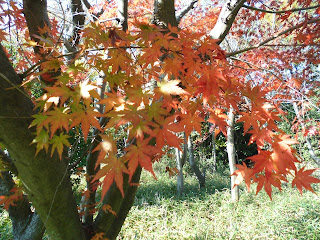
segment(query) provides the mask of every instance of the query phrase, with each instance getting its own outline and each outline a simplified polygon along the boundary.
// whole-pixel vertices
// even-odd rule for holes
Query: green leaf
[[[57,151],[60,157],[60,159],[62,158],[62,154],[64,145],[67,146],[71,146],[67,138],[71,137],[67,135],[65,135],[62,133],[61,132],[59,136],[55,135],[53,137],[51,141],[50,139],[50,143],[53,144],[52,147],[51,152],[51,156],[52,156],[55,149],[57,149]]]

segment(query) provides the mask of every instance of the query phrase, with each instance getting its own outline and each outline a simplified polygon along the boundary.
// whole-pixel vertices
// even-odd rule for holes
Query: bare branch
[[[199,1],[198,0],[194,0],[188,5],[190,6],[186,6],[176,18],[178,23],[179,24],[183,17],[191,10],[195,8],[195,4]]]
[[[314,9],[320,7],[320,5],[311,6],[303,8],[298,8],[286,10],[275,11],[263,9],[257,8],[251,6],[245,5],[243,5],[243,7],[251,10],[262,12],[276,14],[281,14],[290,12],[294,12],[307,10]]]
[[[89,4],[88,0],[82,0],[83,4],[85,5],[88,10],[90,10],[91,6],[92,7],[90,3]],[[99,12],[96,14],[94,14],[95,18],[97,18],[98,19],[104,12],[103,8],[102,10],[101,8],[100,12]]]
[[[245,2],[247,0],[228,0],[224,5],[219,15],[218,20],[216,24],[212,30],[210,31],[209,36],[214,39],[219,39],[218,44],[222,42],[229,31],[239,11]]]
[[[267,39],[262,42],[251,47],[247,48],[237,51],[226,54],[226,57],[229,57],[237,55],[241,53],[249,51],[260,47],[266,45],[266,43],[267,43],[281,36],[297,29],[303,27],[307,24],[315,23],[319,21],[320,21],[320,18],[314,18],[316,19],[312,19],[305,22],[303,22],[295,26],[289,28]]]

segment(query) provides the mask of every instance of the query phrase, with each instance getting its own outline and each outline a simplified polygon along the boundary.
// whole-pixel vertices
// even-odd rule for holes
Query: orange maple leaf
[[[125,158],[129,161],[128,162],[129,177],[131,181],[131,179],[139,163],[141,165],[140,166],[148,171],[156,178],[152,165],[152,159],[151,157],[158,153],[158,148],[155,147],[148,144],[150,140],[142,140],[144,141],[137,140],[136,145],[132,145],[127,148],[127,153]]]
[[[97,159],[96,166],[97,166],[101,163],[103,163],[106,157],[110,153],[116,153],[117,151],[116,143],[112,137],[105,134],[100,134],[100,136],[102,140],[98,145],[93,151],[93,152],[97,151],[101,151],[100,152]]]
[[[115,182],[123,197],[124,197],[123,184],[123,173],[129,173],[124,163],[122,158],[118,158],[113,154],[109,154],[107,158],[106,157],[102,163],[106,164],[99,170],[95,176],[92,181],[93,182],[103,177],[104,177],[102,189],[102,195],[101,199],[103,199],[113,182],[114,180]]]
[[[296,171],[295,176],[295,177],[292,182],[292,187],[296,186],[300,193],[302,194],[302,188],[306,188],[305,189],[314,193],[316,193],[315,192],[311,186],[312,183],[320,183],[320,180],[317,178],[310,176],[315,170],[319,170],[317,169],[304,170],[305,168],[305,166],[298,171]]]
[[[278,174],[272,173],[271,174],[269,178],[266,178],[266,176],[262,175],[257,176],[254,180],[256,182],[258,182],[257,191],[256,189],[256,194],[258,194],[261,190],[263,186],[266,192],[269,196],[272,201],[272,186],[277,187],[280,191],[282,190],[281,185],[281,181],[283,181],[287,182],[287,179],[283,176]]]
[[[162,125],[158,127],[153,130],[153,134],[152,136],[156,137],[156,142],[158,147],[161,148],[166,144],[172,147],[182,148],[181,147],[182,139],[181,139],[175,135],[176,132],[180,132],[184,131],[184,126],[179,124],[180,123],[174,123],[175,116],[170,116],[165,119],[161,124]]]
[[[189,93],[184,90],[180,87],[178,86],[181,81],[179,80],[175,80],[167,81],[163,80],[162,82],[158,82],[159,89],[157,89],[158,91],[159,92],[166,96],[171,95],[188,95]]]
[[[54,134],[58,129],[62,129],[63,127],[67,132],[69,129],[70,115],[68,114],[70,110],[69,108],[61,107],[53,107],[55,108],[51,111],[47,112],[47,116],[48,116],[43,122],[41,125],[51,124],[50,129],[51,133],[50,138],[52,138]]]
[[[98,122],[97,117],[101,117],[101,114],[98,112],[93,108],[89,108],[85,110],[79,108],[78,110],[71,114],[71,118],[72,120],[70,128],[71,128],[80,124],[81,122],[81,128],[83,132],[85,142],[87,139],[87,138],[89,131],[91,125],[100,130],[101,132],[102,130],[99,121]]]
[[[239,185],[244,179],[248,190],[249,191],[250,191],[251,179],[252,178],[254,174],[254,170],[250,168],[249,169],[245,163],[241,164],[243,165],[239,164],[234,165],[238,168],[231,176],[236,176],[235,183],[233,187],[232,185],[233,189],[236,185]]]
[[[290,145],[299,143],[297,141],[293,139],[288,135],[277,135],[273,137],[275,138],[273,145],[272,143],[272,145],[273,151],[271,155],[271,157],[273,161],[275,166],[275,170],[279,173],[283,173],[287,172],[287,169],[294,170],[296,170],[295,162],[299,162],[296,157],[295,154],[295,150],[293,150],[290,146]]]

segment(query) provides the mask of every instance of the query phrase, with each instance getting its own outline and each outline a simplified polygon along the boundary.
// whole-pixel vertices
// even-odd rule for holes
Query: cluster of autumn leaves
[[[297,143],[282,132],[275,123],[283,112],[266,97],[272,88],[263,88],[258,84],[253,84],[249,82],[229,65],[224,53],[213,39],[205,35],[169,27],[169,30],[163,30],[154,26],[138,22],[134,23],[133,30],[130,34],[92,22],[82,30],[82,42],[73,61],[66,64],[62,54],[58,35],[51,28],[51,38],[46,39],[39,36],[40,43],[29,41],[29,46],[39,45],[44,54],[51,53],[43,61],[33,54],[32,59],[40,66],[40,71],[35,71],[26,78],[25,85],[27,90],[39,77],[51,86],[44,87],[44,94],[35,101],[39,111],[35,116],[31,126],[36,128],[36,136],[33,143],[37,144],[37,152],[51,149],[51,155],[55,150],[62,157],[64,147],[70,147],[68,131],[80,131],[86,141],[95,141],[93,128],[98,131],[102,141],[93,151],[100,151],[96,166],[101,166],[93,181],[103,178],[102,192],[104,196],[114,180],[123,195],[123,173],[129,174],[129,182],[138,165],[155,175],[151,164],[159,159],[167,150],[166,146],[180,148],[183,141],[178,135],[184,131],[187,137],[194,130],[201,134],[201,125],[205,120],[213,123],[224,135],[228,126],[226,113],[231,106],[237,114],[238,121],[244,122],[244,132],[252,134],[250,143],[256,142],[258,149],[258,154],[249,158],[254,162],[253,168],[248,168],[245,164],[237,165],[238,169],[234,174],[237,178],[237,184],[244,180],[249,189],[252,182],[258,183],[257,192],[264,188],[271,198],[272,186],[281,189],[281,181],[288,181],[289,176],[293,177],[292,183],[302,192],[302,188],[313,191],[310,184],[320,181],[311,176],[314,170],[297,169],[298,157],[291,145]],[[106,130],[111,128],[127,130],[129,134],[126,148],[119,151],[116,138]],[[53,79],[49,76],[51,71],[59,71],[59,76]],[[16,66],[25,66],[24,59]],[[106,84],[98,85],[97,78]],[[6,34],[1,31],[1,38],[4,39]],[[47,27],[44,32],[50,31]],[[24,54],[31,53],[25,50]]]
[[[201,134],[201,122],[210,121],[222,132],[226,135],[227,123],[227,111],[231,106],[237,113],[239,121],[244,121],[244,131],[251,134],[250,143],[257,142],[258,154],[249,158],[255,163],[252,169],[244,165],[237,165],[237,184],[244,179],[249,189],[252,182],[258,182],[257,192],[264,188],[271,198],[272,186],[281,189],[281,181],[287,181],[288,176],[293,176],[293,183],[301,192],[303,187],[313,192],[310,184],[320,181],[310,176],[314,170],[297,169],[298,157],[291,145],[297,143],[288,136],[282,133],[275,123],[283,112],[267,98],[268,89],[263,89],[258,85],[254,86],[235,74],[215,40],[203,35],[173,28],[164,31],[156,27],[140,23],[135,23],[135,31],[131,34],[125,33],[114,28],[106,28],[96,23],[92,23],[82,31],[83,44],[72,64],[67,65],[53,57],[51,62],[47,61],[42,69],[55,67],[61,69],[62,75],[57,77],[54,85],[45,88],[45,94],[36,100],[39,113],[35,115],[31,126],[36,126],[37,132],[34,142],[37,146],[37,152],[43,149],[48,151],[50,145],[52,154],[55,150],[62,156],[64,146],[70,146],[68,132],[75,129],[83,134],[85,140],[94,140],[93,129],[99,130],[102,141],[94,151],[100,151],[96,164],[102,166],[93,180],[103,178],[102,192],[104,196],[114,180],[123,195],[123,173],[129,174],[130,180],[139,165],[154,175],[152,164],[164,154],[167,146],[180,148],[182,140],[177,133],[185,132],[187,137],[194,129]],[[120,155],[115,137],[106,130],[111,128],[129,131],[127,146]],[[106,88],[97,85],[96,78],[102,78]],[[104,94],[97,94],[100,90]],[[98,111],[98,105],[102,110]]]

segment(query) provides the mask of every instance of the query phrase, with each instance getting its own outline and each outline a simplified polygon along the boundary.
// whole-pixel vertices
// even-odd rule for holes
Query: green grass
[[[199,190],[195,177],[186,177],[186,189],[184,197],[176,197],[175,179],[163,175],[159,176],[158,181],[154,181],[148,175],[143,174],[142,183],[137,195],[135,203],[123,227],[118,239],[218,239],[319,239],[320,233],[320,200],[317,195],[305,192],[302,197],[296,189],[286,188],[281,192],[275,190],[272,202],[264,191],[256,196],[254,192],[248,193],[246,189],[241,189],[241,198],[236,204],[230,201],[229,181],[228,177],[217,174],[209,177],[205,189]]]
[[[281,239],[285,240],[296,239],[319,239],[320,233],[320,200],[317,195],[307,192],[302,195],[296,190],[286,186],[282,192],[274,190],[272,202],[264,191],[255,196],[254,189],[249,193],[242,186],[239,203],[230,202],[229,179],[228,174],[215,174],[207,176],[206,188],[200,190],[196,178],[192,176],[186,176],[185,183],[185,194],[180,197],[176,196],[176,177],[171,178],[165,173],[157,173],[158,181],[154,180],[149,173],[143,172],[141,184],[137,194],[135,203],[128,216],[117,240],[126,239],[194,239],[198,240],[211,239]],[[0,216],[0,240],[7,240],[12,239],[10,221],[6,213],[2,212]]]
[[[12,233],[11,222],[8,216],[8,213],[1,208],[0,209],[0,240],[8,240],[13,239],[12,237]]]

